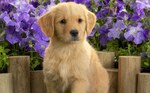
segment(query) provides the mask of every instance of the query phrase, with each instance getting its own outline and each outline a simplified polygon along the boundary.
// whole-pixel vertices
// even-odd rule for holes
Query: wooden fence
[[[117,69],[113,69],[114,65],[113,60],[114,62],[114,56],[115,56],[113,52],[98,52],[98,53],[100,60],[104,66],[107,70],[109,74],[110,82],[110,86],[109,93],[150,93],[150,73],[140,73],[141,57],[137,56],[120,56],[119,59],[119,68]],[[30,65],[29,57],[27,56],[12,56],[14,57],[9,57],[9,63],[10,61],[8,72],[10,73],[0,74],[0,93],[46,93],[46,90],[45,85],[43,81],[43,74],[42,70],[40,71],[30,71]]]

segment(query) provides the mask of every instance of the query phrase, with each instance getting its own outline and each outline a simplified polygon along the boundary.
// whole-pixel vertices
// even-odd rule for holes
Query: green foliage
[[[0,42],[0,70],[1,70],[5,69],[8,65],[8,55],[11,56],[26,55],[30,56],[30,61],[31,69],[33,70],[38,66],[41,64],[42,60],[42,59],[39,54],[33,51],[34,50],[28,51],[27,51],[18,47],[20,46],[18,44],[12,45],[11,45],[7,42]]]
[[[9,51],[10,50],[5,48],[7,47],[4,47],[9,45],[5,42],[0,42],[0,72],[4,70],[8,65],[8,56],[7,54]],[[3,37],[5,33],[2,31],[2,30],[4,26],[4,25],[1,21],[0,24],[0,37]]]
[[[8,65],[8,58],[7,54],[9,51],[9,49],[4,49],[6,48],[0,45],[0,71],[1,71],[7,67]]]
[[[100,35],[97,31],[94,37],[89,37],[89,41],[91,45],[92,43],[92,45],[96,50],[100,50],[100,43],[96,41],[100,40],[99,39]]]
[[[40,65],[41,65],[42,61],[43,61],[41,57],[39,56],[40,55],[34,52],[32,50],[29,54],[31,58],[30,59],[31,63],[30,63],[32,71],[33,70]]]
[[[150,39],[149,41],[145,43],[141,46],[141,50],[144,51],[148,54],[146,57],[142,57],[142,68],[150,68]]]
[[[142,19],[142,23],[144,24],[144,28],[146,29],[150,29],[150,17],[146,17]]]
[[[132,55],[132,56],[136,55],[134,56],[140,55],[141,51],[145,52],[146,54],[147,52],[147,56],[142,57],[142,68],[150,68],[150,40],[146,42],[139,45],[137,45],[131,42],[126,42],[128,41],[124,42],[120,41],[119,39],[114,39],[116,40],[111,41],[110,40],[106,46],[106,49],[101,49],[99,50],[106,51],[110,51],[115,52],[116,56],[116,59],[114,60],[118,60],[118,57],[121,56],[128,56]]]

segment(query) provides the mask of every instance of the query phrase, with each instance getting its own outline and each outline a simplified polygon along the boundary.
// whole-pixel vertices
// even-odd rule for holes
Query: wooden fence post
[[[137,93],[150,93],[150,74],[148,73],[139,73],[138,76],[138,89],[137,87],[138,91]]]
[[[10,73],[6,73],[4,74],[0,74],[0,93],[13,93],[12,79],[12,74]]]
[[[141,63],[141,57],[137,56],[120,56],[119,59],[119,67],[118,72],[119,70],[118,75],[118,93],[136,93],[137,78],[137,74],[140,73]]]
[[[110,87],[109,85],[109,92],[107,93],[119,93],[117,92],[118,90],[118,69],[107,69],[109,76],[109,81],[110,79],[109,83]]]
[[[31,93],[46,93],[46,87],[44,81],[43,70],[39,70],[41,71],[31,71],[30,74],[31,72],[30,76],[31,74],[31,81],[30,79],[31,83],[30,81],[31,87]]]
[[[13,93],[30,93],[30,63],[29,63],[30,61],[29,56],[11,56],[13,57],[9,57],[9,68],[8,70],[11,74],[12,72],[13,86]]]
[[[113,68],[114,66],[114,61],[115,53],[113,52],[106,52],[98,51],[97,54],[98,52],[98,56],[101,63],[102,63],[105,68]]]

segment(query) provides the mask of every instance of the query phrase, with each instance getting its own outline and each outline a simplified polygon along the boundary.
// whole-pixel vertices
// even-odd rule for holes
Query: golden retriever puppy
[[[47,89],[47,93],[100,93],[107,93],[109,80],[108,79],[108,73],[100,63],[96,52],[90,45],[86,40],[86,36],[91,32],[96,22],[96,17],[92,12],[88,11],[86,7],[84,5],[78,4],[71,2],[67,2],[69,3],[61,3],[53,7],[45,14],[39,18],[38,22],[42,30],[45,34],[46,35],[51,38],[49,46],[46,49],[44,58],[44,62],[43,64],[45,81]]]

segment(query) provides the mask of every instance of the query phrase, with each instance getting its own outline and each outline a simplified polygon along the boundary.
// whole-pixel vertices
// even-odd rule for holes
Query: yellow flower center
[[[116,28],[116,31],[120,31],[120,28]]]
[[[46,47],[43,45],[40,47],[43,49]]]

